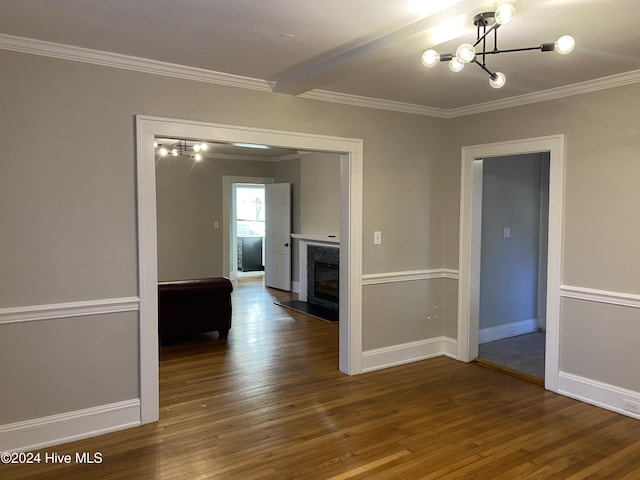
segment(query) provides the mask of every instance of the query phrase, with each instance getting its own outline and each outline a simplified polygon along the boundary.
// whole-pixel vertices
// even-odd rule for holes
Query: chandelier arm
[[[492,54],[507,53],[525,51],[531,51],[536,50],[545,51],[547,50],[543,50],[541,46],[538,46],[534,47],[530,47],[511,49],[501,50],[497,50],[497,49],[492,51],[480,52],[484,55],[485,54],[489,55]]]
[[[477,61],[479,60],[475,59],[474,58],[474,63],[476,64],[483,70],[491,77],[494,78],[492,77],[496,74],[495,73],[490,71],[485,65]]]
[[[495,23],[489,28],[490,29],[484,32],[482,36],[479,37],[473,45],[474,47],[476,46],[482,41],[493,31],[497,31],[497,30],[500,26],[499,24]]]

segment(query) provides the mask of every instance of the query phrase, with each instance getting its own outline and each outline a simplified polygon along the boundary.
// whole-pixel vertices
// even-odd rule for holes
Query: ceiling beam
[[[298,95],[349,76],[357,72],[365,66],[385,63],[401,56],[409,55],[436,46],[469,33],[470,20],[477,12],[495,8],[495,2],[487,3],[487,0],[457,0],[445,10],[417,19],[413,16],[390,26],[355,45],[347,45],[297,66],[278,75],[274,80],[274,91],[282,93]]]

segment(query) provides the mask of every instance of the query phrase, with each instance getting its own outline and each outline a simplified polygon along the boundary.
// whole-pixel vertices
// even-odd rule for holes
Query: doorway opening
[[[340,213],[340,247],[344,268],[340,268],[340,298],[345,300],[340,303],[339,314],[339,370],[350,375],[361,373],[362,347],[362,264],[362,140],[292,132],[151,117],[138,115],[136,119],[137,160],[138,254],[140,313],[140,416],[142,424],[157,421],[159,415],[157,303],[157,247],[154,138],[159,137],[195,138],[218,143],[250,143],[311,151],[340,153],[340,188],[343,204]]]
[[[539,384],[544,384],[546,313],[546,274],[548,242],[548,224],[549,152],[536,153],[478,159],[478,170],[482,172],[480,213],[481,239],[478,353],[477,363],[501,369],[509,373]]]
[[[548,201],[549,209],[547,239],[547,262],[541,269],[546,269],[546,320],[544,374],[544,387],[557,393],[559,373],[560,293],[561,279],[564,172],[564,135],[543,137],[467,147],[462,147],[460,214],[459,272],[458,293],[458,359],[469,363],[478,357],[480,328],[481,250],[482,215],[482,159],[544,152],[549,152],[549,190]]]
[[[231,207],[230,215],[232,215],[231,226],[232,230],[230,238],[232,243],[230,249],[235,258],[232,258],[230,263],[236,273],[237,277],[264,276],[265,264],[265,188],[264,184],[232,183]]]

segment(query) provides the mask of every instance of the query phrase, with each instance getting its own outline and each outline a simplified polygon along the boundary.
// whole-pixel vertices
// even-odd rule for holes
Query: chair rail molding
[[[590,288],[566,285],[561,285],[561,296],[564,298],[569,298],[593,302],[636,308],[640,308],[640,294],[635,294],[612,291]]]
[[[0,324],[16,323],[64,318],[83,316],[101,315],[102,314],[138,311],[140,301],[138,297],[124,297],[120,298],[112,298],[70,302],[52,304],[36,305],[5,308],[0,309]]]

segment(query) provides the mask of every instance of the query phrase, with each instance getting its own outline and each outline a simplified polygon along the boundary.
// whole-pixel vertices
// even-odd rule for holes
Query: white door
[[[265,184],[265,220],[266,224],[265,245],[265,286],[287,291],[291,291],[291,229],[290,184],[286,183]]]

